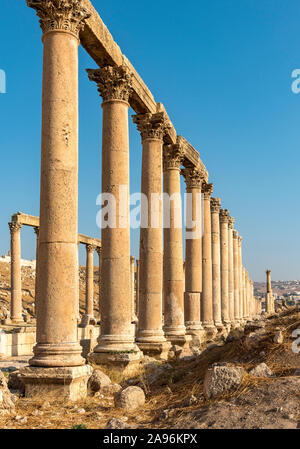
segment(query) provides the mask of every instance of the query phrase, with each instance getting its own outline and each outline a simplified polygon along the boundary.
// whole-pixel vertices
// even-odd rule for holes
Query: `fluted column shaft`
[[[16,222],[9,223],[11,242],[11,299],[10,318],[12,322],[23,322],[22,311],[22,297],[21,274],[21,231],[22,225]]]
[[[182,228],[181,194],[180,187],[180,168],[183,157],[183,149],[178,145],[169,145],[164,147],[164,193],[167,194],[170,201],[164,204],[165,221],[164,234],[164,263],[163,267],[164,271],[164,301],[165,305],[164,310],[165,316],[164,329],[167,340],[172,342],[181,338],[184,342],[185,331],[184,318],[183,267]],[[169,224],[166,223],[166,216],[169,216]]]
[[[242,321],[244,318],[244,300],[243,281],[243,274],[242,255],[242,238],[240,235],[238,239],[239,260],[239,293],[240,303],[239,301],[240,317]]]
[[[220,216],[221,200],[218,198],[211,198],[211,219],[212,241],[212,283],[213,305],[213,315],[214,323],[217,328],[223,328],[221,312],[221,265],[220,242]]]
[[[99,300],[99,304],[98,302],[100,321],[101,319],[100,309],[101,299],[101,294],[102,276],[102,247],[98,246],[96,249],[96,250],[98,257],[98,288]]]
[[[221,308],[222,320],[224,324],[228,326],[230,324],[229,315],[229,294],[228,296],[229,288],[229,280],[228,261],[229,257],[228,244],[228,227],[229,215],[228,210],[224,209],[220,211],[220,234],[221,238],[220,242],[221,246]]]
[[[186,213],[187,218],[186,223],[186,254],[184,267],[185,271],[184,313],[186,330],[186,333],[193,336],[200,336],[203,332],[203,328],[201,324],[200,313],[200,298],[202,286],[202,201],[201,188],[203,180],[203,176],[200,171],[191,166],[181,171],[185,179],[187,192]]]

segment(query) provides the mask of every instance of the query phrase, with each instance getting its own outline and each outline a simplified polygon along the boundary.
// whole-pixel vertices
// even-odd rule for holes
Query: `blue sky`
[[[300,132],[300,95],[291,93],[292,71],[300,67],[299,36],[300,5],[298,0],[190,0],[185,2],[170,0],[148,2],[139,0],[93,0],[94,5],[123,51],[134,65],[159,102],[164,104],[178,132],[186,138],[197,148],[215,186],[214,196],[222,197],[222,203],[236,219],[236,226],[244,239],[243,261],[253,280],[265,280],[264,270],[268,267],[272,269],[274,279],[299,279],[300,238],[299,233],[300,210],[299,206]],[[9,250],[9,233],[7,223],[12,213],[19,211],[35,215],[39,214],[39,192],[42,56],[41,32],[34,11],[26,6],[25,0],[1,0],[0,53],[0,69],[5,70],[7,81],[7,94],[0,94],[0,146],[2,154],[0,165],[0,255]],[[79,126],[79,232],[98,237],[100,232],[96,226],[96,197],[100,193],[101,155],[101,102],[94,83],[89,82],[85,69],[97,67],[81,47],[79,53]],[[131,192],[140,191],[141,151],[140,137],[132,123],[130,127],[131,175]],[[22,229],[22,255],[27,258],[35,258],[34,232],[30,229]],[[138,256],[138,230],[132,233],[132,254]],[[81,248],[80,259],[84,264],[84,252]]]

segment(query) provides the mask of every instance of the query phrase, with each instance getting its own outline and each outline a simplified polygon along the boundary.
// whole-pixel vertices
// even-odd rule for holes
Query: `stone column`
[[[233,230],[233,247],[234,267],[234,315],[235,321],[239,326],[240,322],[240,280],[239,257],[239,238],[237,230]]]
[[[211,198],[211,221],[212,243],[212,283],[213,305],[213,313],[214,323],[216,327],[219,331],[223,331],[224,327],[222,322],[221,309],[221,265],[220,242],[220,218],[221,198]]]
[[[115,211],[111,207],[110,218],[116,222],[105,227],[101,231],[102,253],[102,264],[101,319],[101,328],[98,343],[90,357],[90,361],[96,364],[108,365],[112,364],[123,372],[129,372],[139,361],[142,355],[134,341],[132,330],[130,255],[129,191],[129,142],[128,119],[129,99],[132,92],[132,74],[126,66],[111,67],[107,66],[102,69],[88,70],[89,79],[97,83],[99,92],[103,99],[102,164],[102,194],[111,195],[111,204],[115,205]]]
[[[38,295],[38,267],[39,265],[38,260],[38,256],[39,238],[39,227],[37,226],[33,228],[36,235],[36,271],[35,288],[35,302]]]
[[[203,197],[203,204],[204,224],[202,246],[202,284],[201,307],[202,324],[209,340],[215,337],[217,330],[214,324],[213,317],[212,287],[212,257],[211,234],[211,219],[210,200],[214,185],[205,183],[202,187]]]
[[[13,323],[23,323],[22,308],[22,298],[21,275],[21,242],[20,233],[22,226],[22,224],[15,222],[10,222],[9,224],[11,240],[11,298],[10,321]]]
[[[266,270],[267,282],[266,281],[267,285],[266,284],[267,289],[265,299],[265,304],[266,302],[265,309],[266,313],[270,314],[274,312],[274,299],[272,291],[271,282],[271,270],[267,269],[269,270]]]
[[[230,330],[229,307],[229,275],[228,264],[229,260],[228,241],[228,224],[230,216],[228,210],[222,209],[220,212],[220,232],[221,240],[220,238],[221,252],[221,308],[222,320],[228,331]]]
[[[240,311],[240,317],[242,324],[244,321],[244,305],[243,278],[243,274],[242,255],[242,238],[240,235],[238,238],[239,263],[239,295],[240,303],[239,307]]]
[[[89,370],[81,356],[82,349],[77,340],[77,253],[78,177],[78,55],[79,33],[90,14],[78,1],[41,0],[37,2],[32,0],[27,0],[28,5],[36,10],[43,33],[44,54],[43,63],[42,137],[40,211],[40,228],[38,258],[38,295],[36,300],[37,320],[37,343],[34,349],[34,356],[30,361],[31,368],[25,368],[22,375],[27,395],[38,394],[49,390],[60,397],[65,395],[73,400],[86,395],[87,377]],[[53,370],[54,366],[61,368]]]
[[[167,194],[170,200],[164,202],[164,261],[163,265],[164,273],[164,310],[165,314],[164,329],[167,340],[176,345],[186,345],[192,338],[186,332],[184,321],[184,303],[183,280],[183,259],[182,236],[182,216],[181,203],[180,180],[180,169],[184,156],[184,148],[180,145],[177,144],[173,145],[165,145],[164,150],[164,194]]]
[[[141,192],[147,199],[147,205],[142,202],[140,240],[139,277],[139,324],[137,342],[145,354],[160,358],[166,358],[170,345],[166,340],[162,328],[162,293],[163,283],[162,279],[163,267],[162,224],[162,163],[163,137],[168,124],[164,113],[140,114],[132,117],[141,134],[143,147],[142,162],[142,173]]]
[[[202,203],[201,188],[204,180],[204,176],[200,169],[196,169],[193,167],[188,167],[181,171],[185,179],[187,192],[186,213],[187,217],[186,224],[186,242],[185,279],[184,308],[184,312],[186,331],[187,334],[192,336],[192,341],[193,345],[201,344],[205,332],[201,323],[200,312],[200,301],[202,286]]]
[[[136,306],[135,312],[139,322],[139,298],[140,280],[140,262],[138,259],[136,262]]]
[[[99,308],[99,318],[101,321],[100,309],[101,311],[101,305],[100,307],[101,301],[101,293],[102,275],[101,271],[102,263],[102,247],[99,247],[99,245],[96,249],[98,256],[98,284],[99,302],[98,306]]]
[[[86,304],[86,308],[84,316],[83,316],[81,325],[86,326],[90,324],[95,324],[94,313],[94,306],[93,308],[94,299],[94,252],[96,248],[94,245],[88,244],[86,246]]]
[[[235,221],[233,217],[229,217],[228,226],[228,289],[229,311],[229,319],[232,326],[234,326],[235,319],[234,308],[234,265],[233,242],[233,229]]]

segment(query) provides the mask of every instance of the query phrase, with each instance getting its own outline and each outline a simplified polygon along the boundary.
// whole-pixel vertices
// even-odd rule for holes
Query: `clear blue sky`
[[[300,236],[299,232],[300,210],[299,206],[300,134],[300,96],[291,92],[292,71],[300,67],[299,35],[300,5],[298,0],[194,0],[184,2],[171,0],[157,1],[125,0],[93,0],[94,5],[123,51],[132,62],[159,102],[165,105],[178,133],[184,136],[197,148],[215,186],[214,196],[221,196],[223,204],[237,220],[237,227],[244,239],[244,262],[254,280],[265,280],[264,270],[268,267],[273,270],[273,279],[299,279]],[[1,0],[0,69],[5,70],[7,77],[7,94],[0,94],[1,133],[0,138],[1,157],[0,188],[0,255],[9,250],[9,235],[7,223],[12,213],[19,211],[38,215],[39,207],[42,49],[40,28],[34,11],[26,6],[25,0]],[[94,84],[89,82],[84,69],[97,67],[81,47],[79,54],[80,109],[79,204],[79,232],[94,236],[100,235],[95,220],[97,211],[96,196],[100,192],[101,154],[101,102]],[[131,174],[131,192],[140,191],[141,150],[140,136],[132,124],[130,128]],[[22,253],[25,258],[35,258],[35,244],[32,229],[23,229],[22,234]],[[132,233],[132,254],[138,256],[138,231]],[[84,263],[84,253],[81,249],[81,262]]]

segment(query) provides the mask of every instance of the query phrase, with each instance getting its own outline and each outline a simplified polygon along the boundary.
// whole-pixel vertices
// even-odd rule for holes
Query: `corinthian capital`
[[[214,213],[218,213],[220,212],[221,204],[221,199],[219,198],[211,198],[210,200],[211,208],[211,212]]]
[[[213,184],[211,183],[204,183],[202,186],[202,192],[204,196],[204,199],[210,199],[211,196],[213,192]]]
[[[235,220],[231,215],[229,218],[228,225],[229,229],[233,229],[235,221]]]
[[[116,100],[120,100],[128,102],[132,92],[132,80],[133,76],[129,69],[125,65],[115,67],[109,66],[99,69],[87,69],[88,76],[90,80],[96,82],[98,86],[98,90],[104,101]]]
[[[227,223],[229,222],[230,214],[229,216],[229,211],[226,209],[222,209],[220,212],[220,222],[223,223]]]
[[[193,166],[189,167],[187,167],[182,170],[181,171],[182,175],[184,176],[187,188],[188,189],[201,189],[202,185],[202,184],[205,180],[205,178],[201,170],[198,169]]]
[[[163,112],[159,112],[154,114],[148,113],[134,115],[132,116],[133,120],[142,136],[142,140],[151,139],[157,139],[162,140],[166,131],[170,126],[169,122],[166,118],[165,114]]]
[[[96,248],[96,246],[91,244],[87,244],[86,247],[87,254],[88,253],[94,253],[94,252]]]
[[[239,236],[238,231],[237,230],[233,230],[233,238],[238,240]]]
[[[22,224],[17,222],[9,222],[8,225],[11,233],[19,232],[21,230],[22,226]]]
[[[182,145],[178,144],[171,144],[169,145],[165,145],[164,147],[163,158],[163,170],[166,171],[166,170],[175,169],[180,170],[180,168],[184,159],[185,153],[184,148]]]
[[[37,15],[40,19],[40,23],[43,33],[58,30],[68,31],[75,35],[78,39],[80,30],[84,28],[85,20],[91,16],[91,14],[87,9],[82,6],[81,0],[26,0],[28,6],[36,10]]]

